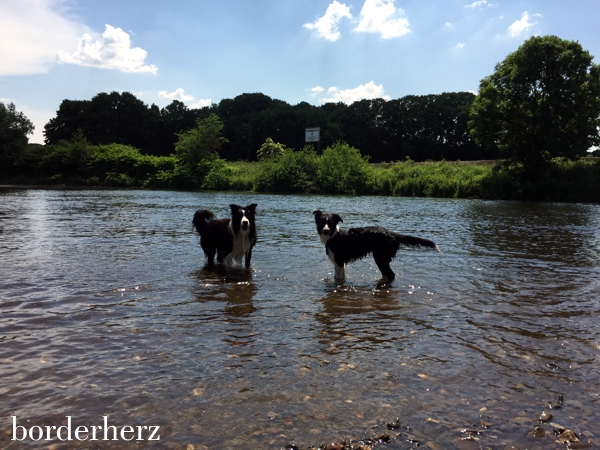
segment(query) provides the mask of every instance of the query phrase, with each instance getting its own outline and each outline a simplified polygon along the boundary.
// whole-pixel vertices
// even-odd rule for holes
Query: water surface
[[[160,425],[160,442],[94,442],[93,448],[186,448],[279,449],[291,444],[301,447],[390,434],[391,443],[381,448],[410,448],[419,444],[428,448],[562,448],[551,430],[560,427],[579,433],[581,441],[600,445],[600,338],[599,326],[600,272],[600,207],[596,205],[547,204],[469,200],[269,195],[148,191],[43,190],[0,188],[0,446],[4,448],[39,448],[40,442],[12,442],[12,415],[28,426],[63,425],[70,415],[74,425],[101,425],[104,415],[116,426]],[[340,287],[333,282],[333,269],[316,234],[312,210],[340,213],[345,227],[376,225],[434,240],[444,253],[402,248],[392,266],[398,277],[389,287],[376,285],[380,274],[371,257],[348,266],[348,281]],[[250,268],[207,268],[190,221],[196,208],[209,208],[221,218],[229,213],[229,203],[256,203],[259,239]],[[553,413],[553,419],[542,425],[538,419],[543,410]],[[531,433],[537,425],[548,434],[540,438]],[[55,441],[55,448],[74,448],[74,444]],[[398,419],[401,427],[390,430],[385,425]],[[563,398],[562,409],[547,409]]]

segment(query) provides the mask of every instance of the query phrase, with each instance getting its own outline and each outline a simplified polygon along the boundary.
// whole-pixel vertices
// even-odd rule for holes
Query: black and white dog
[[[313,212],[320,240],[325,246],[327,256],[333,262],[335,269],[335,282],[341,282],[345,281],[345,264],[353,262],[366,256],[372,254],[377,265],[383,276],[381,282],[390,282],[395,278],[395,274],[390,267],[391,260],[395,257],[400,245],[423,247],[434,249],[440,251],[436,244],[430,240],[422,238],[399,234],[380,227],[373,226],[356,228],[351,228],[346,231],[339,228],[338,223],[344,222],[339,214],[326,214],[319,210]]]
[[[257,204],[252,204],[244,207],[231,203],[231,218],[218,219],[211,211],[199,209],[195,212],[192,223],[201,239],[201,246],[208,259],[208,264],[212,265],[216,253],[218,263],[225,261],[227,266],[231,267],[234,261],[238,264],[242,264],[242,258],[245,257],[245,266],[250,267],[252,251],[257,239],[255,221],[255,211]]]

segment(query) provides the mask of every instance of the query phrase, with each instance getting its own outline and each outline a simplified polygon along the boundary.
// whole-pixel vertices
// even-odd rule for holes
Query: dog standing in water
[[[200,209],[195,212],[192,223],[201,239],[201,246],[208,260],[208,265],[212,265],[216,254],[218,263],[225,261],[227,266],[231,267],[234,261],[238,264],[242,264],[242,259],[245,258],[245,268],[250,266],[252,251],[257,239],[255,221],[255,210],[258,204],[252,204],[244,207],[231,203],[231,218],[218,219],[211,211]]]
[[[355,228],[351,228],[346,231],[339,228],[338,224],[343,221],[339,214],[326,214],[319,210],[313,212],[320,240],[325,246],[326,254],[335,266],[335,282],[344,282],[346,277],[345,270],[345,265],[371,254],[383,276],[381,282],[391,282],[396,277],[390,266],[391,260],[395,257],[400,245],[430,248],[440,251],[436,244],[428,239],[395,233],[384,228],[374,226]]]

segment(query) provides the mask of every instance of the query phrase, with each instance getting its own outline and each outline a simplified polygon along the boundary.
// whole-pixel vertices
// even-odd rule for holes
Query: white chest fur
[[[235,236],[231,253],[227,256],[226,263],[230,267],[234,261],[238,264],[242,264],[243,257],[247,254],[251,247],[251,243],[249,237],[249,230],[240,229],[237,235]]]

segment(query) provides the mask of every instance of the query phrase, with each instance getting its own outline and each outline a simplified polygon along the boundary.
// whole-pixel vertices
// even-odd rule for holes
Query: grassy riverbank
[[[527,173],[519,166],[507,166],[500,162],[484,161],[468,162],[432,162],[416,163],[411,161],[381,164],[368,164],[359,168],[352,179],[341,177],[338,184],[327,182],[327,177],[316,170],[302,170],[302,164],[278,164],[268,167],[263,164],[242,162],[227,163],[224,176],[206,179],[205,187],[217,190],[297,193],[350,194],[454,198],[478,198],[483,199],[575,202],[600,203],[600,158],[586,158],[578,161],[554,160],[543,170],[535,174]]]
[[[589,202],[600,203],[600,158],[586,158],[575,161],[556,159],[535,172],[527,172],[520,166],[491,161],[455,162],[429,162],[417,163],[410,160],[392,163],[372,164],[358,150],[343,143],[338,143],[318,155],[311,146],[297,151],[287,149],[257,162],[230,162],[216,157],[204,160],[192,171],[175,156],[163,157],[143,155],[135,148],[116,144],[97,146],[70,144],[64,147],[34,147],[18,161],[11,172],[0,177],[1,184],[109,187],[160,189],[246,191],[273,193],[313,193],[320,194],[405,196],[575,202]]]

